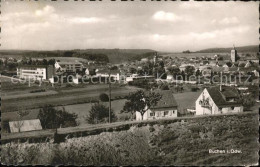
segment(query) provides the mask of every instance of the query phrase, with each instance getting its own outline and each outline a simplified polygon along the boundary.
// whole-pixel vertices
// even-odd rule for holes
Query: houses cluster
[[[237,88],[223,85],[213,87],[209,88],[205,88],[194,103],[195,103],[195,110],[188,110],[195,115],[212,115],[217,114],[236,113],[244,112],[244,108],[242,104],[242,100],[239,92]],[[136,112],[136,120],[146,120],[157,119],[174,118],[178,117],[178,105],[171,90],[165,90],[167,91],[162,91],[158,92],[162,95],[162,97],[157,104],[146,111],[143,116],[138,112]]]
[[[211,76],[214,74],[224,74],[229,75],[238,73],[243,76],[247,76],[248,74],[252,74],[257,77],[259,77],[259,67],[258,65],[259,61],[257,57],[245,55],[238,55],[237,51],[234,47],[231,51],[230,56],[222,55],[216,55],[212,57],[192,57],[194,58],[180,57],[172,58],[167,56],[161,57],[156,52],[153,58],[143,58],[138,61],[126,62],[119,64],[114,64],[98,65],[93,62],[85,64],[75,61],[61,61],[57,60],[54,65],[54,70],[49,66],[42,67],[38,66],[31,67],[19,66],[17,70],[17,73],[20,78],[31,76],[37,79],[46,80],[52,82],[55,80],[52,76],[68,75],[72,75],[74,83],[80,83],[80,81],[84,75],[95,77],[112,77],[114,80],[125,84],[133,81],[146,79],[154,81],[156,78],[155,72],[160,71],[159,76],[164,73],[166,74],[165,81],[170,82],[176,82],[193,84],[197,84],[197,78],[192,80],[188,80],[176,78],[176,74],[183,76],[187,74],[188,68],[191,68],[191,73],[197,76]]]
[[[44,80],[54,83],[54,76],[63,75],[73,75],[72,82],[78,84],[83,75],[102,78],[111,77],[116,81],[121,82],[125,84],[136,81],[148,80],[155,83],[157,81],[153,73],[155,70],[165,72],[167,75],[164,80],[169,81],[175,80],[173,72],[180,74],[184,74],[188,73],[188,68],[192,69],[192,73],[196,75],[210,76],[213,74],[217,74],[221,73],[226,74],[232,74],[239,73],[243,75],[252,74],[257,77],[259,77],[259,61],[257,57],[245,55],[238,55],[237,51],[234,47],[231,51],[230,56],[216,55],[212,57],[200,57],[190,58],[180,57],[175,59],[168,57],[160,57],[156,52],[153,58],[143,58],[138,61],[128,62],[128,63],[100,65],[93,63],[84,64],[80,62],[73,61],[75,62],[56,61],[54,66],[49,65],[19,66],[17,69],[17,75],[21,78],[31,77],[37,80]],[[194,103],[196,105],[194,110],[190,109],[195,115],[216,114],[235,112],[243,112],[243,107],[241,101],[240,95],[242,88],[238,88],[230,86],[225,86],[223,83],[218,85],[214,85],[210,88],[205,88]],[[149,110],[144,114],[142,119],[156,119],[172,117],[177,117],[178,107],[173,93],[169,90],[167,91],[161,91],[162,97],[158,104]],[[198,80],[184,80],[178,80],[178,82],[185,84],[196,84]],[[141,113],[136,112],[136,119],[139,121],[142,117]],[[173,71],[169,69],[173,67]]]
[[[226,55],[216,55],[213,57],[207,58],[209,57],[191,58],[190,59],[184,58],[179,58],[171,59],[171,58],[164,60],[169,63],[167,69],[171,68],[175,68],[179,69],[180,72],[186,72],[187,67],[192,67],[194,70],[194,72],[203,76],[210,76],[214,74],[220,74],[220,73],[228,75],[234,75],[239,73],[242,77],[247,75],[250,74],[254,74],[254,76],[259,77],[259,59],[255,56],[247,55],[249,54],[243,55],[238,55],[237,51],[234,47],[231,51],[231,52],[230,56]],[[172,73],[172,72],[166,69],[167,75],[167,80],[171,81],[172,80],[176,79]]]

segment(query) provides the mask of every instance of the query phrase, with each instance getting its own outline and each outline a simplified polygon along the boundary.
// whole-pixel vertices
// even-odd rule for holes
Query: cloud
[[[51,14],[55,12],[55,8],[51,6],[47,5],[42,9],[40,10],[36,10],[35,13],[36,16],[45,16]]]
[[[167,36],[158,34],[154,34],[150,37],[152,37],[152,39],[157,41],[158,40],[162,40],[166,38],[166,37]]]
[[[214,32],[209,32],[197,33],[191,32],[190,35],[191,37],[197,39],[201,40],[206,39],[215,38],[216,37],[216,33]]]
[[[202,7],[202,6],[200,2],[189,1],[191,2],[183,2],[180,4],[180,8],[185,9],[194,9]]]
[[[226,28],[218,30],[211,31],[207,32],[198,33],[190,32],[189,35],[193,38],[199,40],[211,39],[215,38],[226,37],[236,34],[240,34],[248,32],[250,30],[250,26],[244,25],[243,26],[239,26],[235,27]]]
[[[240,23],[239,19],[236,17],[231,17],[227,18],[228,17],[224,18],[218,21],[219,20],[213,19],[211,22],[211,24],[218,24],[225,25],[236,24]]]
[[[239,21],[237,17],[233,17],[229,18],[225,18],[219,21],[221,22],[218,23],[223,24],[234,24],[239,23]]]
[[[103,19],[95,17],[88,17],[90,18],[86,17],[73,17],[67,20],[71,23],[79,24],[90,23],[95,23],[103,21]]]
[[[176,15],[176,14],[170,12],[158,11],[153,15],[153,19],[155,20],[164,21],[169,21],[173,22],[178,21],[182,19],[181,17]]]

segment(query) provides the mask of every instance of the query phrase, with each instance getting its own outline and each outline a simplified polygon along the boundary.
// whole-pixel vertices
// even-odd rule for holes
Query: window
[[[157,113],[156,111],[156,117],[159,117],[160,116],[158,111]]]
[[[155,116],[154,112],[150,112],[150,117]]]
[[[234,110],[234,106],[232,106],[231,109]]]
[[[165,112],[163,110],[161,113],[162,118],[163,117],[165,116]]]
[[[168,115],[169,113],[169,111],[165,111],[165,113],[163,114]]]

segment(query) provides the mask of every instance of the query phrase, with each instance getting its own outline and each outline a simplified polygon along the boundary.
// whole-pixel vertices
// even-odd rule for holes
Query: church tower
[[[158,55],[156,51],[153,59],[154,65],[157,64],[158,56],[156,55]]]
[[[231,51],[231,60],[233,63],[237,61],[238,56],[237,53],[237,49],[236,51],[235,46],[233,46],[233,49]]]

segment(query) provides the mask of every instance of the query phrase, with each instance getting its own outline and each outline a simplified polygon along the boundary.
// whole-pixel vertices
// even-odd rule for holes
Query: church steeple
[[[233,49],[231,51],[231,60],[233,63],[237,61],[238,56],[237,55],[237,49],[236,51],[235,46],[233,43]]]

